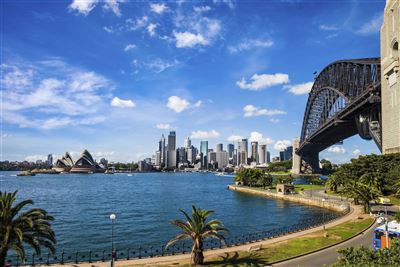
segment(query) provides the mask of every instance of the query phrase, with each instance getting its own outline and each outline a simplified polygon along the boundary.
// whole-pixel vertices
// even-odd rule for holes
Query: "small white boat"
[[[134,175],[132,174],[127,174],[127,176],[131,176],[130,177]]]
[[[225,173],[224,172],[220,172],[220,173],[215,174],[218,176],[225,176]]]

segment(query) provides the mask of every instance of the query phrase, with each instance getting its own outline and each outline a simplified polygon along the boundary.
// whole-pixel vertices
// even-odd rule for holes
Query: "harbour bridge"
[[[362,138],[368,140],[373,140],[382,152],[381,95],[381,62],[380,58],[368,58],[362,59],[341,60],[331,63],[322,70],[316,78],[309,95],[305,111],[300,140],[297,149],[295,145],[295,153],[298,155],[299,173],[319,173],[319,152],[347,138],[357,134]]]

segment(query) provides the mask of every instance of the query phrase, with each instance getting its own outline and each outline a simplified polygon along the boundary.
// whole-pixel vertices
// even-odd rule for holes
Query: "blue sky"
[[[267,144],[272,155],[278,154],[279,149],[290,144],[295,136],[300,136],[303,114],[314,73],[335,60],[379,56],[379,33],[385,1],[228,1],[170,1],[158,2],[111,0],[61,1],[7,1],[1,1],[2,23],[1,86],[2,160],[34,160],[44,158],[49,152],[59,156],[67,150],[76,154],[86,148],[97,158],[104,157],[116,161],[135,161],[155,153],[161,133],[177,130],[177,144],[182,146],[185,136],[192,136],[194,146],[199,146],[200,140],[209,140],[210,148],[221,142],[225,144],[243,136]],[[332,147],[321,153],[320,158],[328,158],[336,162],[344,162],[360,154],[379,153],[374,143],[356,136],[344,141],[343,146]]]

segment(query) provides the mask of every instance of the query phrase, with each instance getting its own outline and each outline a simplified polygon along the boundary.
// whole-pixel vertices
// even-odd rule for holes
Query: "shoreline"
[[[310,197],[300,194],[287,195],[281,194],[274,192],[261,189],[247,187],[235,185],[228,185],[228,189],[230,190],[248,194],[256,195],[271,198],[279,199],[292,202],[303,204],[311,206],[315,206],[331,210],[338,212],[344,212],[349,211],[350,207],[349,203],[344,201],[340,201],[328,198],[323,201],[322,198],[316,197]]]

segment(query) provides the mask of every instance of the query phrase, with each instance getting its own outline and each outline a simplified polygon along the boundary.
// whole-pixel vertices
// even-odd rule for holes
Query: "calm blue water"
[[[58,250],[64,249],[68,251],[83,250],[100,250],[110,248],[111,222],[108,216],[112,213],[116,213],[116,239],[117,248],[124,248],[142,246],[162,246],[177,233],[177,229],[168,223],[172,220],[181,217],[179,209],[189,210],[193,204],[203,208],[215,210],[215,218],[222,220],[233,236],[237,235],[264,231],[295,224],[302,220],[322,216],[322,209],[282,201],[252,196],[227,190],[227,185],[232,183],[232,177],[226,176],[222,177],[211,174],[157,173],[135,174],[131,178],[125,174],[106,175],[102,174],[95,174],[83,175],[79,174],[39,175],[32,177],[15,177],[16,172],[0,172],[0,191],[19,191],[18,196],[19,200],[29,198],[35,202],[35,206],[43,208],[55,217],[53,227],[56,233],[58,242]]]

